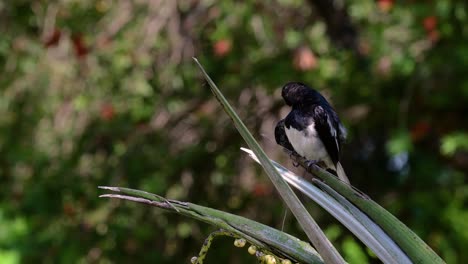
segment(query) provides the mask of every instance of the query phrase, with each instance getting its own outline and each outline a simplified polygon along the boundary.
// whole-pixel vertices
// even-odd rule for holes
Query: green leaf
[[[355,264],[368,263],[368,259],[366,255],[362,249],[357,242],[350,238],[346,238],[343,242],[343,249],[344,253],[347,257],[348,261],[348,263],[353,264]]]
[[[386,147],[388,152],[392,155],[397,155],[403,153],[401,152],[406,152],[410,151],[412,147],[411,140],[409,133],[406,131],[400,131],[391,137],[391,138],[387,143]]]
[[[460,132],[456,132],[445,136],[442,138],[441,149],[442,154],[449,156],[453,155],[458,150],[468,150],[468,134],[466,133]]]
[[[278,171],[287,182],[306,195],[328,212],[346,227],[379,257],[385,263],[412,263],[402,251],[382,229],[372,221],[363,213],[342,196],[325,184],[318,180],[314,180],[314,183],[324,190],[324,191],[313,185],[302,177],[296,175],[278,163],[272,161]],[[248,153],[254,160],[258,162],[258,160],[251,150],[242,148],[242,150]]]
[[[354,205],[365,213],[391,237],[409,257],[414,263],[445,263],[421,238],[420,238],[410,229],[393,215],[361,192],[342,182],[338,178],[317,166],[308,167],[305,160],[301,160],[297,160],[303,167],[307,168],[315,175],[321,179],[334,190],[354,204]]]
[[[98,188],[122,194],[104,194],[99,197],[114,198],[128,200],[153,206],[202,221],[232,233],[241,238],[245,239],[250,243],[258,247],[271,252],[278,256],[286,257],[297,262],[305,263],[318,264],[324,263],[320,256],[309,244],[281,231],[243,217],[191,203],[167,199],[158,195],[138,190],[126,188],[102,186]]]

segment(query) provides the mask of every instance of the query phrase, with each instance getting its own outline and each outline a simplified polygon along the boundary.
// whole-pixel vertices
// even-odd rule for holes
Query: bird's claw
[[[293,160],[293,165],[294,167],[298,167],[300,164],[299,162],[295,162],[294,160],[296,159],[293,157],[298,157],[299,155],[294,151],[290,151],[289,154],[290,159]]]
[[[317,160],[307,160],[306,163],[307,168],[310,168],[315,165],[320,161]]]

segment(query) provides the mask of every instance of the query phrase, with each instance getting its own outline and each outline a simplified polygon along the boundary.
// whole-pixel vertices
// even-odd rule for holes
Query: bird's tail
[[[339,161],[336,165],[336,170],[338,178],[342,181],[348,184],[350,184],[348,177],[347,177],[345,172],[340,162]]]

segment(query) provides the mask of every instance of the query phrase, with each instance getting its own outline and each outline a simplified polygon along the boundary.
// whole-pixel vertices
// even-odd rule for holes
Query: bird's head
[[[292,106],[298,106],[306,104],[311,104],[323,102],[324,98],[318,92],[304,84],[299,82],[289,82],[283,86],[282,91],[282,96],[287,105]]]

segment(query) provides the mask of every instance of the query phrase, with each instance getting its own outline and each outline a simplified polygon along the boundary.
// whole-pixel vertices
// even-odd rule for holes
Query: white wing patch
[[[337,134],[337,132],[335,128],[330,119],[329,115],[327,115],[327,122],[330,129],[330,132],[332,136],[336,138]]]
[[[329,115],[327,115],[327,119],[328,127],[329,127],[331,136],[335,139],[335,142],[338,153],[340,152],[340,149],[337,137],[337,132],[333,124],[332,123]]]

